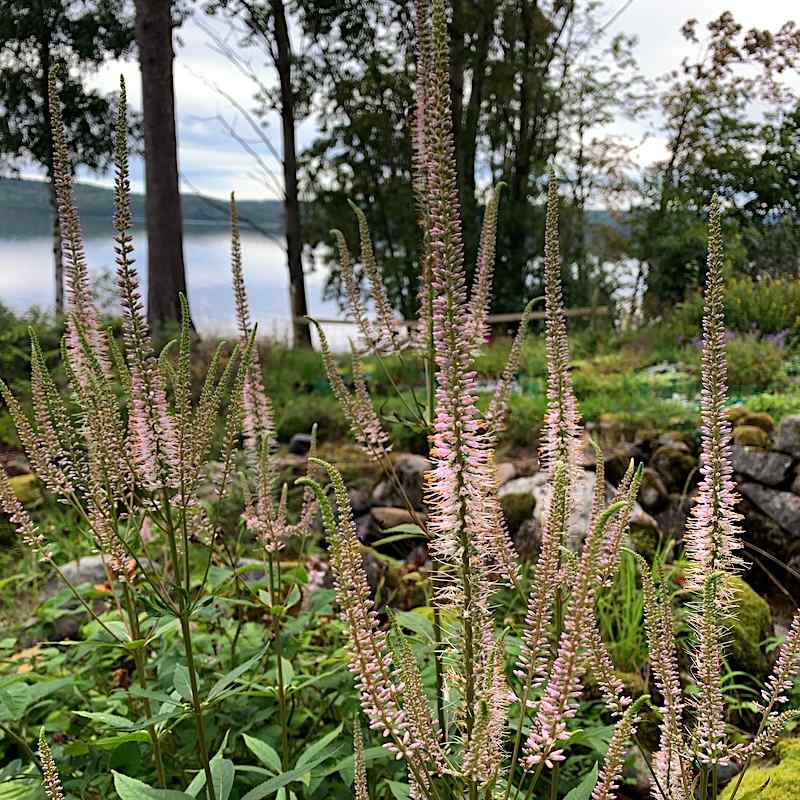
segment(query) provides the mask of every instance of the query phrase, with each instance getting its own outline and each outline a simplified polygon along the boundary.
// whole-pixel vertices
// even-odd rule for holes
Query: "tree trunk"
[[[179,190],[173,78],[173,58],[171,4],[166,0],[135,0],[136,15],[135,30],[142,80],[142,96],[146,183],[146,222],[148,238],[148,319],[155,334],[162,332],[165,326],[179,322],[181,317],[180,294],[187,294],[183,253],[181,203]]]
[[[308,314],[302,258],[302,236],[297,170],[297,160],[295,136],[295,107],[291,75],[292,65],[292,52],[283,0],[270,0],[274,24],[276,63],[280,86],[282,133],[283,145],[282,162],[284,182],[284,201],[287,253],[290,289],[290,309],[293,320],[293,343],[295,347],[311,347],[311,337],[310,326],[299,321]]]

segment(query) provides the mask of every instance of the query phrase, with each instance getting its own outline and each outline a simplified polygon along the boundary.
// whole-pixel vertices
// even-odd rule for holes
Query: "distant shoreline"
[[[0,217],[8,218],[11,213],[47,214],[49,219],[51,214],[49,185],[45,181],[0,177]],[[222,227],[228,225],[228,205],[225,201],[192,193],[181,194],[183,221],[186,226]],[[237,202],[241,226],[245,228],[258,229],[270,235],[279,235],[283,233],[283,203],[277,200],[243,200]],[[95,224],[106,220],[110,224],[113,217],[113,189],[79,182],[74,185],[76,205],[82,218]],[[133,192],[131,199],[133,220],[139,227],[145,223],[145,198],[143,194]]]

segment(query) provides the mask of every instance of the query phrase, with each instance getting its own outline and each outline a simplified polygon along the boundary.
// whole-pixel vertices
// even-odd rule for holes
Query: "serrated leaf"
[[[188,702],[192,702],[192,693],[189,673],[187,668],[183,665],[177,665],[173,675],[173,686],[183,700]]]
[[[208,701],[212,701],[253,667],[261,660],[267,651],[267,646],[257,654],[242,664],[230,671],[216,682],[208,694]]]
[[[296,768],[275,777],[255,787],[242,798],[242,800],[262,800],[276,793],[290,783],[302,781],[311,775],[312,770],[330,756],[328,752],[310,761],[301,768]]]
[[[398,624],[402,627],[412,631],[422,636],[430,643],[434,642],[433,631],[433,625],[431,621],[421,614],[414,611],[396,611],[394,616]]]
[[[276,775],[280,773],[282,769],[281,759],[276,750],[269,744],[261,740],[243,733],[245,744],[257,759],[268,768]]]
[[[136,723],[126,718],[116,715],[104,712],[91,712],[75,711],[75,715],[89,719],[120,731],[130,731],[134,729]]]
[[[341,723],[337,728],[322,737],[308,746],[298,758],[295,764],[295,768],[300,768],[304,766],[317,756],[323,751],[340,735],[343,728]]]
[[[114,771],[114,786],[121,800],[192,800],[192,796],[180,791],[157,789],[135,779]]]
[[[596,762],[591,772],[585,776],[581,782],[568,793],[564,800],[590,800],[593,791],[597,781],[598,773],[598,765]]]

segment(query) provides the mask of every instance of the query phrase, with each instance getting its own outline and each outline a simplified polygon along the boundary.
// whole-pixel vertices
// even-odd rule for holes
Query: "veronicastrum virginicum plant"
[[[216,800],[222,773],[234,770],[229,760],[210,758],[204,720],[210,709],[233,691],[237,680],[263,660],[266,649],[218,680],[205,697],[201,693],[192,638],[193,620],[213,598],[206,584],[213,556],[231,554],[214,514],[231,487],[241,450],[247,466],[242,477],[246,495],[245,523],[266,550],[270,592],[258,593],[237,578],[238,563],[231,563],[237,586],[270,611],[275,646],[279,716],[283,731],[282,762],[286,769],[288,712],[282,669],[280,562],[273,557],[290,536],[305,536],[316,509],[312,490],[306,491],[299,521],[289,525],[285,489],[278,491],[272,408],[264,387],[242,279],[241,252],[235,204],[231,201],[232,273],[240,338],[223,367],[224,342],[214,352],[198,401],[192,401],[190,358],[191,338],[185,297],[180,335],[156,359],[134,268],[129,193],[125,88],[122,82],[117,126],[114,228],[118,292],[122,313],[122,347],[102,326],[92,299],[79,219],[74,202],[55,76],[51,74],[49,100],[55,134],[54,178],[69,300],[62,359],[69,385],[63,394],[47,368],[38,340],[32,330],[31,420],[3,381],[0,388],[32,467],[48,491],[75,511],[104,562],[114,601],[112,611],[98,615],[55,563],[48,545],[13,492],[7,475],[0,467],[0,507],[13,521],[24,543],[55,568],[102,633],[134,658],[138,685],[131,695],[131,711],[143,710],[158,783],[165,788],[168,778],[162,744],[170,729],[187,716],[194,719],[200,770],[187,791]],[[148,657],[165,631],[178,626],[185,662],[176,669],[175,689],[167,702],[151,703]],[[63,795],[50,751],[42,740],[40,751],[46,791],[52,799]],[[129,797],[149,788],[125,776],[116,775],[117,790]],[[215,429],[226,403],[221,446],[215,447]],[[222,463],[210,485],[207,476],[213,457]],[[193,573],[193,551],[204,568]]]
[[[722,669],[727,625],[737,606],[730,579],[741,567],[730,452],[730,427],[725,415],[726,377],[719,203],[715,199],[709,215],[708,281],[703,333],[702,482],[686,535],[690,571],[693,693],[681,684],[670,603],[658,578],[641,558],[647,633],[658,697],[631,699],[617,677],[595,617],[596,590],[614,578],[642,473],[631,465],[612,504],[605,506],[602,456],[597,457],[597,490],[583,545],[575,557],[566,550],[566,532],[574,511],[572,495],[583,439],[569,368],[569,351],[561,293],[556,182],[551,172],[548,193],[544,259],[548,393],[540,457],[551,481],[551,498],[540,553],[531,574],[519,656],[508,675],[503,634],[493,617],[492,598],[503,583],[521,590],[520,569],[500,513],[493,456],[527,322],[524,316],[506,369],[486,413],[478,411],[474,357],[486,335],[499,192],[488,202],[472,291],[467,296],[451,122],[446,9],[443,0],[417,0],[417,103],[413,126],[415,175],[423,249],[419,320],[414,330],[401,338],[391,316],[363,213],[357,209],[362,259],[377,319],[368,320],[343,235],[335,231],[342,278],[365,350],[377,358],[422,359],[427,379],[426,402],[405,405],[427,428],[433,467],[427,476],[426,520],[407,504],[427,538],[432,560],[436,687],[433,699],[424,690],[420,668],[401,632],[384,630],[370,595],[347,491],[336,468],[323,462],[333,486],[333,500],[313,481],[330,547],[340,613],[349,634],[349,661],[368,724],[407,768],[412,798],[531,798],[541,793],[544,773],[556,798],[560,768],[567,755],[584,676],[590,674],[617,720],[602,770],[582,785],[593,800],[614,798],[643,707],[651,704],[660,717],[660,744],[656,754],[645,754],[655,800],[684,800],[719,797],[719,768],[734,759],[744,768],[768,750],[797,710],[782,711],[787,690],[800,669],[800,612],[795,618],[763,694],[762,720],[754,740],[734,746],[726,729]],[[352,392],[340,376],[322,330],[318,330],[328,376],[360,446],[395,481],[386,430],[370,399],[358,350],[354,350]],[[357,739],[355,797],[365,797],[364,765]]]

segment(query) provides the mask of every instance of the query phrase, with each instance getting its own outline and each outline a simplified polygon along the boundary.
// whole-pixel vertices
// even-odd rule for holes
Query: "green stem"
[[[97,622],[104,631],[110,635],[115,642],[121,643],[121,639],[111,631],[94,611],[81,596],[74,585],[54,562],[51,559],[49,562],[54,568],[62,581],[87,612],[93,620]]]
[[[447,738],[446,722],[444,713],[443,680],[443,668],[441,656],[442,632],[440,609],[433,599],[432,601],[433,611],[434,657],[436,692],[436,708],[441,740],[446,744]]]
[[[283,651],[281,631],[281,621],[273,611],[272,616],[272,626],[273,640],[275,644],[278,685],[278,697],[281,731],[282,767],[284,771],[289,769],[289,749],[287,712],[283,670]],[[270,551],[268,558],[270,589],[272,604],[274,609],[276,593],[280,590],[280,562],[278,562],[278,588],[275,584],[275,572],[273,555]]]
[[[192,648],[190,624],[184,608],[181,612],[180,621],[187,663],[187,669],[189,674],[193,713],[198,740],[198,748],[203,768],[206,778],[206,791],[208,800],[216,800],[216,797],[206,742],[206,738],[203,715],[202,703],[200,699]],[[186,605],[181,600],[181,606]]]
[[[38,771],[42,774],[42,768],[36,755],[34,752],[24,739],[15,733],[4,724],[0,724],[0,728],[8,738],[15,742],[16,745],[24,752],[26,756],[36,767]]]
[[[557,796],[560,777],[560,762],[557,762],[554,766],[551,775],[550,796],[550,800],[557,800]]]
[[[132,642],[141,639],[141,632],[133,595],[131,588],[128,584],[123,584],[123,591]],[[159,736],[154,724],[150,724],[147,729],[151,741],[154,762],[156,769],[159,783],[162,788],[166,788],[166,775],[164,767]],[[139,686],[143,691],[147,691],[147,678],[144,654],[142,648],[137,648],[133,654]],[[143,697],[142,701],[144,713],[147,719],[152,718],[152,707],[148,697]]]
[[[181,565],[176,542],[176,531],[173,522],[169,498],[165,489],[163,496],[168,541],[178,598],[178,613],[190,682],[192,701],[192,708],[198,740],[197,744],[201,762],[206,778],[206,792],[208,800],[216,800],[216,796],[207,748],[202,705],[199,693],[196,669],[194,661],[187,597],[181,584]]]
[[[526,800],[531,800],[535,788],[542,773],[544,764],[541,761],[537,766],[535,772],[533,773],[532,780],[530,786],[526,795]]]

